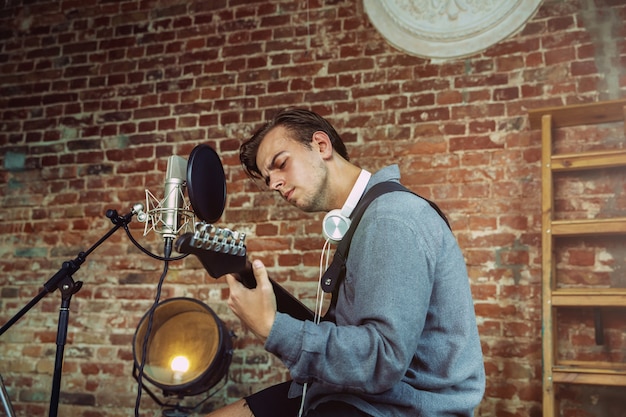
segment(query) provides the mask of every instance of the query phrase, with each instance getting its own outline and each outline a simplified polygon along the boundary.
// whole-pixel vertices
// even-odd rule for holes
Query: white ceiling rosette
[[[534,15],[539,7],[541,0],[363,0],[366,13],[374,26],[391,45],[412,55],[442,61],[465,57],[478,53],[521,30],[529,19]]]

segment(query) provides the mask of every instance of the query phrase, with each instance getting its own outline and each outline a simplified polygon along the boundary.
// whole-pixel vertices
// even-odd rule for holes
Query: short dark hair
[[[293,139],[299,142],[306,147],[311,148],[311,142],[314,132],[321,131],[328,135],[330,139],[334,150],[345,159],[349,160],[346,148],[341,138],[332,125],[325,119],[316,113],[305,109],[301,109],[288,108],[279,111],[276,115],[257,130],[250,139],[243,143],[240,148],[240,160],[247,174],[252,178],[263,178],[256,161],[257,152],[261,142],[268,133],[274,128],[280,126],[286,128],[289,132],[293,134]]]

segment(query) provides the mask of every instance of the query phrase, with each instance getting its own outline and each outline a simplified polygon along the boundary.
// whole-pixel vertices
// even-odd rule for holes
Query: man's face
[[[293,134],[283,127],[279,126],[273,129],[264,137],[258,149],[256,161],[264,179],[269,188],[280,193],[283,198],[296,207],[307,212],[326,211],[326,198],[328,183],[328,171],[319,147],[315,141],[311,141],[311,148],[307,147],[292,138]]]

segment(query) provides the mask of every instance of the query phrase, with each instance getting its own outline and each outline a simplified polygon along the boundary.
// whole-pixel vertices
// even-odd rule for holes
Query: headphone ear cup
[[[323,229],[322,231],[325,238],[335,244],[340,242],[347,232],[350,226],[351,222],[350,218],[343,215],[339,209],[334,209],[327,213],[323,221]]]

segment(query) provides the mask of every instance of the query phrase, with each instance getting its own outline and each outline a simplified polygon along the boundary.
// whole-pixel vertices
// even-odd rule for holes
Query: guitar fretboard
[[[193,247],[206,250],[210,250],[216,252],[239,256],[246,256],[245,237],[245,233],[235,231],[225,228],[221,228],[205,222],[197,222],[195,225],[195,230],[190,243]]]

